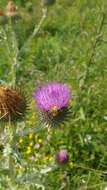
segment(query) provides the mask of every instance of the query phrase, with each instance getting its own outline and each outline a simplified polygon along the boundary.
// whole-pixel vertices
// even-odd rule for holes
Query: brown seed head
[[[17,11],[17,7],[14,3],[13,1],[9,1],[6,7],[6,15],[9,16],[16,16],[18,12]]]
[[[14,121],[18,120],[16,119],[22,119],[25,114],[27,105],[26,104],[26,100],[20,92],[6,87],[0,87],[0,120],[9,121],[9,120]]]
[[[0,10],[0,16],[4,16],[4,14],[2,10]]]

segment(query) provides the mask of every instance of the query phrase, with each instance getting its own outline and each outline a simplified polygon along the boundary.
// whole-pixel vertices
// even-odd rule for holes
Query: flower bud
[[[14,3],[13,1],[9,1],[6,7],[6,16],[10,17],[14,17],[18,15],[18,12],[17,7]]]
[[[64,150],[60,150],[56,155],[56,161],[60,164],[64,164],[68,162],[69,158],[69,156],[67,150],[63,149]]]

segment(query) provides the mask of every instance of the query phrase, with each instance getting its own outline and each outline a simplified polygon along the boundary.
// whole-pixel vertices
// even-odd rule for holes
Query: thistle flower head
[[[9,1],[6,7],[6,15],[10,17],[16,16],[18,12],[17,10],[17,6],[15,5],[13,1]]]
[[[56,161],[60,164],[64,164],[68,162],[69,158],[69,156],[67,150],[63,149],[64,150],[60,150],[56,155]]]
[[[6,22],[6,17],[3,11],[4,10],[0,10],[0,24],[5,24]]]
[[[2,10],[0,10],[0,17],[3,16],[4,16],[4,14]]]
[[[26,104],[26,100],[24,96],[22,95],[20,91],[11,89],[6,87],[0,87],[0,121],[7,121],[11,120],[12,121],[16,121],[18,119],[22,119],[24,117],[26,110],[27,106]]]
[[[68,87],[64,84],[58,83],[51,83],[43,86],[38,89],[37,90],[34,94],[34,98],[36,102],[38,110],[42,113],[42,116],[43,120],[47,121],[47,123],[51,122],[52,123],[57,123],[57,121],[63,121],[64,117],[64,115],[66,116],[68,115],[68,111],[70,98],[70,91]]]
[[[51,83],[49,84],[48,84],[44,86],[39,88],[34,95],[34,97],[35,97],[38,108],[43,111],[48,111],[53,112],[59,110],[63,108],[68,107],[70,98],[70,93],[68,87],[66,85],[58,83]]]

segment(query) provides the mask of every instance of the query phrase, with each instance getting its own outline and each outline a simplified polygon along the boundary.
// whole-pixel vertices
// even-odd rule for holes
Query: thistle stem
[[[29,37],[27,41],[26,41],[18,52],[17,55],[17,57],[19,57],[21,53],[25,48],[32,40],[38,33],[45,20],[46,19],[48,10],[46,6],[44,9],[43,7],[43,14],[38,25],[35,25],[34,29],[32,33]]]
[[[11,56],[11,52],[8,40],[8,37],[6,32],[5,27],[1,27],[0,30],[1,34],[2,32],[3,38],[1,35],[0,37],[1,37],[5,40],[6,50],[8,53],[7,53],[9,61],[11,62],[12,61]]]
[[[15,178],[14,171],[14,166],[13,153],[15,145],[15,140],[16,126],[15,127],[13,123],[12,125],[10,121],[7,127],[7,131],[8,139],[7,145],[9,148],[10,149],[7,155],[8,164],[9,172],[9,178],[12,180],[10,181],[14,181],[14,176]]]
[[[91,65],[93,64],[93,59],[95,55],[96,51],[97,44],[100,42],[101,38],[101,34],[103,27],[105,19],[105,14],[103,11],[102,16],[102,17],[100,25],[97,31],[95,41],[93,42],[91,54],[88,61],[86,68],[86,69],[83,80],[83,86],[82,84],[81,88],[84,87],[84,86],[86,83],[89,77],[89,74],[90,70],[89,70]]]
[[[9,21],[12,37],[12,47],[13,51],[12,62],[14,62],[10,64],[12,64],[11,68],[12,82],[12,86],[15,87],[17,78],[16,73],[17,66],[19,63],[18,59],[20,56],[20,54],[25,48],[32,40],[38,33],[47,16],[47,8],[44,8],[43,10],[43,14],[41,19],[38,25],[36,27],[36,24],[32,33],[29,37],[28,39],[21,48],[20,50],[18,47],[18,45],[15,33],[12,25],[12,22],[11,17]]]
[[[12,82],[12,86],[15,87],[16,83],[16,70],[18,63],[17,55],[18,51],[18,45],[16,35],[14,30],[13,25],[11,18],[9,20],[9,24],[11,32],[12,44],[12,61],[11,66],[12,64],[11,68]]]
[[[45,18],[46,20],[47,14],[47,8],[46,8],[44,9],[43,10],[43,15],[37,27],[35,26],[34,30],[31,36],[31,39],[36,36],[36,35],[39,31],[41,27],[44,22]]]

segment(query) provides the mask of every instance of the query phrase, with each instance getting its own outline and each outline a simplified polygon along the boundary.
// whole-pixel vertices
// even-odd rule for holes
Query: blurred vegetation
[[[18,59],[17,72],[17,85],[22,85],[31,100],[32,98],[32,93],[37,85],[50,81],[57,81],[68,84],[71,89],[72,97],[72,115],[69,122],[66,126],[59,128],[49,130],[45,129],[41,130],[37,133],[36,130],[39,126],[38,117],[35,113],[35,107],[33,101],[31,103],[31,110],[28,112],[26,122],[20,123],[18,128],[27,131],[27,135],[17,136],[16,141],[18,152],[17,160],[20,163],[15,166],[15,174],[19,180],[15,184],[11,184],[4,172],[0,171],[0,190],[11,189],[8,185],[13,185],[13,189],[23,190],[43,189],[43,187],[47,190],[60,190],[64,189],[69,190],[103,190],[107,188],[107,103],[107,0],[57,0],[55,5],[48,8],[48,16],[37,35],[22,51]],[[14,23],[13,28],[15,32],[19,50],[31,34],[36,24],[38,25],[42,15],[42,7],[40,1],[36,0],[29,1],[21,0],[14,0],[19,9],[21,16],[21,18]],[[1,85],[10,83],[11,75],[10,69],[12,64],[11,59],[13,52],[10,41],[5,40],[3,31],[5,31],[8,38],[11,40],[11,31],[10,34],[6,27],[1,25],[0,28],[0,81]],[[51,167],[54,162],[54,156],[59,149],[64,148],[68,150],[70,158],[68,165],[56,167],[52,171],[38,174],[36,170],[42,169],[44,167]],[[0,6],[5,10],[7,0],[0,1]],[[2,159],[2,142],[1,145],[0,159]],[[33,136],[29,137],[31,131],[33,131]],[[39,144],[40,148],[36,148],[35,144]],[[44,185],[38,188],[36,184]],[[4,184],[7,178],[8,183]]]

